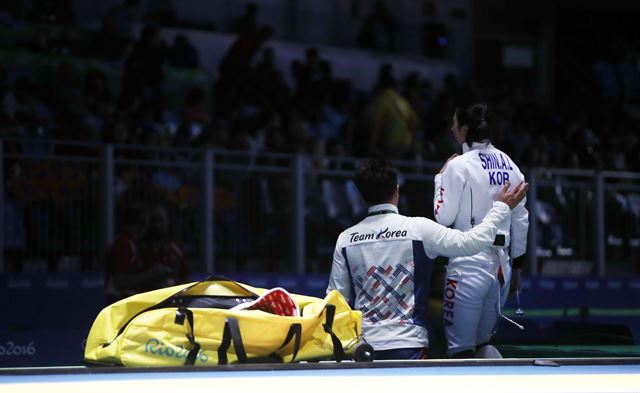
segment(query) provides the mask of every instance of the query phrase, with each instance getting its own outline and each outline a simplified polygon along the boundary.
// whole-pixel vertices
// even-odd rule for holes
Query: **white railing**
[[[39,148],[37,153],[12,152],[6,145],[20,146],[20,140],[4,140],[0,160],[3,190],[0,194],[0,205],[5,206],[11,194],[11,203],[20,205],[22,213],[31,212],[36,203],[17,201],[14,187],[26,174],[23,170],[34,163],[48,163],[55,168],[72,166],[83,182],[72,199],[63,193],[64,203],[48,202],[46,194],[37,203],[45,218],[39,224],[65,232],[54,238],[62,238],[66,246],[55,245],[50,257],[59,258],[83,248],[87,230],[99,233],[99,241],[88,269],[99,270],[100,258],[113,239],[117,228],[120,208],[134,197],[143,201],[154,201],[158,191],[175,205],[174,225],[187,249],[194,269],[210,273],[220,271],[262,269],[263,259],[274,266],[269,269],[301,273],[329,269],[332,243],[341,229],[350,223],[334,205],[342,204],[354,222],[362,210],[353,199],[348,200],[349,181],[362,158],[322,158],[274,153],[252,154],[220,150],[181,149],[40,141],[28,141]],[[529,274],[588,274],[601,276],[634,268],[633,264],[640,252],[640,174],[615,172],[540,168],[531,168],[525,172],[530,188],[527,205],[531,214],[528,252]],[[432,215],[433,176],[442,163],[397,161],[403,183],[401,209],[407,215]],[[0,209],[0,251],[0,271],[6,271],[10,248],[21,244],[27,259],[37,257],[39,250],[49,251],[38,243],[54,244],[41,229],[38,236],[30,238],[33,228],[24,229],[23,241],[4,242],[15,234],[4,216],[7,209]],[[143,185],[161,178],[154,187],[137,189],[130,183],[125,193],[121,189],[133,172]],[[71,217],[64,227],[54,220],[59,215]],[[85,227],[72,225],[74,217],[83,217]],[[87,228],[87,213],[96,219]],[[338,194],[327,195],[331,187],[337,187]],[[75,147],[71,154],[60,148]],[[237,265],[241,259],[246,266]]]

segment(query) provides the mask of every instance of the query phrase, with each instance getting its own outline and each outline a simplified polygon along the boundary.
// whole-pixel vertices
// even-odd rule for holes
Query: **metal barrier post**
[[[604,277],[605,273],[605,260],[606,256],[605,241],[605,210],[604,206],[605,202],[604,193],[604,177],[601,171],[595,174],[595,196],[594,201],[595,205],[594,224],[595,228],[594,233],[594,256],[598,274],[599,277]]]
[[[536,276],[539,274],[538,267],[537,251],[538,247],[537,224],[537,209],[536,209],[538,185],[537,179],[538,175],[538,170],[535,168],[531,168],[528,183],[529,181],[529,190],[527,198],[527,202],[529,214],[528,243],[529,275]]]
[[[291,248],[292,256],[292,260],[295,265],[297,273],[305,273],[306,269],[305,250],[306,243],[305,226],[305,217],[304,213],[305,209],[304,182],[304,156],[301,154],[296,154],[293,161],[293,169],[292,178],[293,189],[292,203],[293,207],[292,224],[292,243]]]
[[[213,151],[207,148],[204,152],[202,162],[202,216],[202,226],[201,237],[203,265],[207,274],[211,274],[215,272],[215,238],[214,230],[215,226],[214,201],[214,166]]]
[[[4,273],[6,268],[4,258],[4,239],[5,225],[6,225],[4,216],[5,196],[4,164],[4,144],[2,139],[0,139],[0,273]]]
[[[102,253],[109,248],[112,242],[115,234],[115,212],[114,195],[115,191],[114,186],[114,148],[112,144],[107,144],[102,147],[101,156],[101,177],[102,181],[101,186],[101,213],[102,231],[100,244]]]

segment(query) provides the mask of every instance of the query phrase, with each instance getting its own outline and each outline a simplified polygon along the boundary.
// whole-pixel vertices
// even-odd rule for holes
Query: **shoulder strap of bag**
[[[345,358],[345,354],[344,349],[340,340],[337,336],[332,330],[333,323],[335,314],[335,305],[327,304],[325,307],[325,324],[323,324],[324,331],[330,335],[332,340],[334,356],[337,362],[341,362]]]
[[[176,312],[176,316],[174,322],[179,325],[183,325],[186,316],[189,326],[189,332],[187,335],[188,340],[192,346],[192,348],[188,353],[185,360],[185,365],[194,365],[198,354],[201,347],[199,343],[195,340],[194,327],[194,321],[193,312],[186,308],[179,308]]]
[[[286,337],[283,343],[279,348],[280,349],[284,348],[291,340],[295,338],[294,342],[294,346],[292,354],[293,356],[291,362],[295,361],[297,354],[300,348],[302,331],[300,323],[292,323],[290,327]]]
[[[218,364],[223,365],[228,363],[227,352],[232,341],[237,356],[240,363],[247,363],[247,357],[237,319],[228,316],[225,320],[225,324],[221,343],[218,349]]]

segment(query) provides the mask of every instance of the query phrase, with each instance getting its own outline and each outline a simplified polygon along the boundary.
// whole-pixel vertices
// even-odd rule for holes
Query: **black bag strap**
[[[199,343],[195,341],[194,326],[194,321],[193,312],[186,308],[179,308],[176,312],[176,316],[174,321],[176,324],[183,325],[186,316],[189,326],[189,333],[186,335],[192,347],[192,348],[188,353],[185,361],[185,365],[194,365],[198,354],[201,347]]]
[[[257,294],[235,281],[220,275],[211,275],[203,280],[194,283],[182,289],[166,298],[158,303],[140,311],[128,320],[119,330],[114,340],[123,332],[130,322],[138,316],[148,311],[169,307],[173,299],[174,299],[183,295],[188,291],[196,286],[206,282],[219,281],[224,281],[233,283],[244,291],[250,293],[256,300],[259,296]]]
[[[218,349],[218,364],[223,365],[228,363],[227,353],[232,341],[237,356],[240,363],[247,363],[247,356],[244,347],[238,323],[237,319],[229,317],[225,318],[225,324],[221,343]]]
[[[332,340],[334,356],[336,361],[339,362],[345,358],[345,354],[344,349],[340,340],[332,330],[332,326],[334,321],[335,313],[335,305],[327,304],[325,307],[325,324],[323,324],[324,331],[330,335]]]
[[[301,323],[293,323],[290,327],[286,337],[283,343],[278,349],[281,349],[288,345],[291,340],[295,338],[294,342],[293,355],[291,362],[295,361],[295,359],[300,348],[301,340]]]

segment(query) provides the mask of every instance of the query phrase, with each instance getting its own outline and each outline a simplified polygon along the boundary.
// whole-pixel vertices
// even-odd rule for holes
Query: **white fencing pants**
[[[464,264],[464,266],[457,264],[447,266],[443,298],[443,322],[449,356],[467,350],[474,350],[478,344],[489,342],[497,324],[498,317],[502,303],[506,298],[500,300],[500,284],[495,274],[495,265],[488,261],[486,263]]]

